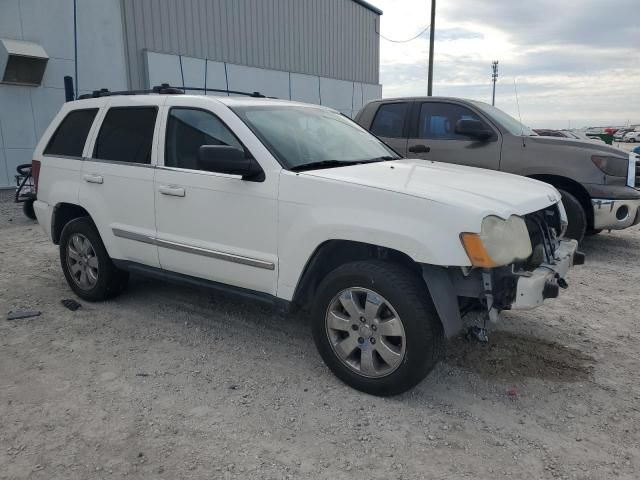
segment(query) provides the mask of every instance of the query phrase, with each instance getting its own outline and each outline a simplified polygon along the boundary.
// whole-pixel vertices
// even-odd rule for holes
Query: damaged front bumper
[[[560,288],[566,288],[565,277],[569,269],[575,264],[584,264],[584,255],[577,251],[578,244],[576,240],[563,240],[555,253],[555,259],[553,263],[544,263],[531,272],[523,272],[518,274],[517,287],[515,301],[511,304],[512,309],[524,310],[538,307],[548,298],[557,298]]]
[[[462,314],[473,312],[484,320],[497,321],[499,313],[504,310],[517,309],[521,310],[535,308],[542,304],[545,299],[557,297],[561,288],[566,288],[567,284],[565,277],[569,269],[574,265],[584,264],[585,255],[577,251],[578,243],[574,240],[562,240],[553,254],[553,260],[541,264],[531,271],[516,270],[514,265],[490,269],[473,269],[467,270],[454,267],[449,268],[431,265],[422,265],[423,277],[440,318],[447,338],[458,334],[463,327]],[[476,307],[468,310],[463,306],[468,304]]]

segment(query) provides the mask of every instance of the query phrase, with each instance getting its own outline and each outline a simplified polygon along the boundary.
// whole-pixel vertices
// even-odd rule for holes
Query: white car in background
[[[623,141],[628,142],[634,143],[635,142],[640,142],[640,131],[633,131],[626,133],[623,138]]]

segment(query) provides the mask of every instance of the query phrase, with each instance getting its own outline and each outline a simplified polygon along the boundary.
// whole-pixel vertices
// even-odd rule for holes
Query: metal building
[[[74,77],[79,95],[102,87],[117,90],[145,88],[164,83],[180,86],[227,90],[258,91],[267,95],[331,106],[352,117],[366,101],[382,96],[379,81],[379,22],[382,11],[362,0],[49,0],[0,0],[0,187],[11,186],[16,165],[29,162],[37,140],[64,101],[63,76]]]

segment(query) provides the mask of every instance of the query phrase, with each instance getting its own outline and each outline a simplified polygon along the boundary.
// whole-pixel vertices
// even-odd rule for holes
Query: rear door
[[[417,101],[412,108],[411,123],[407,148],[408,158],[420,158],[437,161],[498,170],[500,166],[501,144],[501,134],[479,113],[465,105],[452,102],[438,101]],[[454,133],[457,120],[471,120],[476,120],[482,122],[487,130],[494,132],[493,138],[481,141]]]
[[[371,132],[404,157],[407,157],[407,131],[409,123],[408,120],[411,102],[407,101],[395,101],[381,104],[375,113],[369,129]]]
[[[95,131],[90,150],[90,157],[85,159],[82,171],[80,193],[80,204],[86,208],[92,216],[99,230],[103,241],[112,258],[159,267],[157,248],[154,243],[156,233],[153,183],[156,161],[156,146],[154,141],[159,109],[157,96],[143,97],[113,97],[100,113],[99,126]]]

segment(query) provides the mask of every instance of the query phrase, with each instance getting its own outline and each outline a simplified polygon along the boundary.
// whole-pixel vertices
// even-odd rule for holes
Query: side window
[[[223,145],[232,146],[244,151],[243,146],[231,131],[213,114],[203,110],[187,108],[172,108],[169,113],[166,136],[165,153],[165,166],[195,170],[198,170],[197,158],[199,147],[203,145]]]
[[[94,158],[99,159],[144,164],[150,164],[154,129],[157,113],[157,107],[112,107],[107,113],[100,129],[94,150]]]
[[[456,134],[455,129],[458,120],[476,120],[482,122],[481,118],[466,107],[454,104],[442,103],[432,102],[434,103],[422,103],[420,110],[418,129],[418,138],[427,139],[456,140],[464,140],[469,139],[465,136]]]
[[[376,114],[371,127],[371,132],[375,135],[380,137],[395,138],[403,138],[403,131],[405,119],[408,111],[408,103],[392,103],[381,105]]]
[[[83,151],[88,134],[98,110],[96,107],[95,109],[71,110],[60,124],[51,138],[44,152],[45,155],[54,155],[63,156],[82,157]]]

